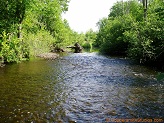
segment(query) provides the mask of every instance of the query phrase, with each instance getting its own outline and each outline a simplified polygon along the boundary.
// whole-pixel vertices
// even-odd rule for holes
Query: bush
[[[87,49],[91,49],[92,48],[92,44],[88,42],[84,42],[82,46],[83,48]]]
[[[103,35],[101,40],[104,40],[101,42],[103,42],[100,48],[100,52],[102,52],[106,54],[113,55],[126,55],[126,52],[128,48],[129,42],[128,42],[123,38],[125,38],[124,36],[124,32],[128,30],[130,30],[132,22],[133,22],[133,18],[129,15],[127,15],[113,19],[109,19],[107,25],[104,30],[105,33]]]
[[[164,55],[164,44],[163,40],[164,36],[163,32],[163,26],[164,22],[162,21],[158,21],[151,18],[153,17],[149,18],[148,18],[147,22],[145,22],[135,23],[130,31],[126,31],[124,34],[125,38],[126,36],[126,41],[128,41],[130,45],[129,45],[127,53],[129,57],[130,57],[140,62],[141,63],[147,64],[151,64],[154,66],[164,67],[164,59],[163,61]]]
[[[44,30],[41,30],[39,31],[35,34],[29,33],[29,34],[25,36],[25,40],[28,44],[29,48],[30,56],[36,56],[42,53],[49,52],[50,52],[51,49],[50,49],[53,43],[54,41],[55,43],[55,38],[52,37],[49,32]]]
[[[26,58],[29,58],[29,54],[28,50],[27,45],[22,42],[24,41],[22,41],[15,36],[13,35],[15,34],[6,34],[6,32],[3,32],[2,36],[1,34],[2,40],[1,45],[1,49],[0,53],[2,58],[4,61],[5,62],[18,62]]]

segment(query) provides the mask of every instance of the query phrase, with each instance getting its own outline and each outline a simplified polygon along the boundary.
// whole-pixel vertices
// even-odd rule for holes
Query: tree
[[[6,30],[7,32],[11,32],[9,31],[10,29],[13,25],[14,23],[14,25],[18,30],[18,39],[20,36],[20,27],[19,27],[23,20],[25,16],[26,2],[28,1],[24,0],[8,0],[6,1],[2,0],[0,1],[1,5],[0,12],[1,12],[0,21],[1,22],[0,25],[0,33],[2,33],[2,31]]]
[[[68,26],[69,25],[66,26],[61,17],[62,12],[64,12],[68,10],[68,4],[69,0],[0,0],[1,5],[0,12],[1,12],[0,19],[0,58],[3,57],[6,62],[11,62],[18,61],[26,57],[28,58],[29,54],[34,55],[36,55],[43,52],[47,52],[49,51],[52,44],[58,45],[59,46],[66,45],[66,44],[71,42],[70,39],[72,31]]]
[[[143,3],[144,15],[145,20],[147,17],[147,13],[148,1],[146,0],[142,0]]]
[[[21,27],[23,21],[25,17],[26,6],[28,2],[29,1],[23,0],[10,0],[4,1],[6,0],[2,0],[0,1],[1,5],[0,12],[1,12],[0,21],[0,57],[4,57],[3,58],[5,62],[9,62],[18,61],[28,57],[28,52],[26,46],[26,44],[22,41],[22,37],[21,32],[22,32]]]
[[[113,5],[108,16],[109,17],[116,17],[123,16],[125,14],[130,14],[134,16],[132,17],[135,17],[137,21],[141,21],[142,19],[142,17],[141,6],[142,8],[141,4],[140,4],[135,0],[128,0],[130,1],[119,2],[115,3],[114,6]]]
[[[164,52],[163,31],[163,23],[164,25],[163,16],[163,10],[160,8],[164,8],[164,4],[163,2],[158,0],[154,0],[149,3],[149,9],[147,12],[147,21],[138,22],[134,23],[131,29],[123,34],[127,37],[126,40],[129,41],[130,44],[127,52],[129,57],[130,57],[140,62],[140,63],[152,65],[157,67],[161,69],[164,69],[164,62],[163,60],[164,54],[163,50]]]
[[[68,2],[69,4],[70,0],[59,0],[59,3],[63,12],[69,11],[68,10]]]
[[[147,64],[155,66],[164,69],[164,63],[163,59],[164,55],[164,43],[163,41],[164,37],[164,32],[163,28],[164,22],[163,20],[164,16],[164,4],[163,0],[143,0],[139,2],[134,0],[124,2],[124,7],[122,6],[122,2],[117,2],[112,8],[110,13],[109,14],[108,18],[102,19],[102,20],[98,22],[99,30],[96,41],[97,44],[100,45],[101,50],[100,51],[107,54],[112,55],[125,55],[143,64]],[[120,11],[123,10],[123,9],[120,8],[124,8],[124,12]],[[144,7],[144,13],[143,10],[143,5]]]

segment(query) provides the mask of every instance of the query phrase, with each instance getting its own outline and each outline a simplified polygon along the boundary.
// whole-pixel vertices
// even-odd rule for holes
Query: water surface
[[[163,94],[164,90],[163,88],[164,82],[156,80],[157,72],[145,67],[138,65],[127,59],[121,58],[107,57],[93,53],[78,53],[67,55],[55,60],[49,60],[37,59],[29,62],[25,62],[18,64],[12,64],[0,69],[0,122],[34,122],[38,123],[47,122],[62,123],[68,122],[87,123],[97,122],[95,123],[105,122],[109,118],[124,118],[122,119],[131,118],[163,118],[164,104]]]

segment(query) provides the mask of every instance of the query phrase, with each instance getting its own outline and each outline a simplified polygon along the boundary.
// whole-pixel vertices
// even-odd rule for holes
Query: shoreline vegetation
[[[164,36],[164,27],[163,29],[164,21],[164,4],[163,0],[144,0],[140,1],[136,0],[127,0],[129,1],[121,2],[117,2],[111,9],[109,14],[107,18],[104,18],[99,21],[98,24],[99,29],[96,40],[96,46],[100,46],[100,52],[109,55],[123,55],[133,60],[134,60],[143,65],[150,66],[153,68],[157,68],[160,70],[164,71]]]
[[[163,29],[164,21],[164,4],[163,0],[132,0],[116,2],[110,10],[108,17],[100,19],[97,23],[98,31],[96,32],[91,29],[84,33],[78,33],[71,29],[67,20],[62,18],[62,13],[68,11],[69,0],[55,0],[51,1],[47,0],[43,1],[35,0],[21,0],[10,2],[6,1],[2,1],[0,11],[1,11],[0,20],[0,64],[2,67],[4,63],[20,62],[24,60],[28,60],[32,57],[38,56],[44,58],[53,59],[59,56],[56,54],[51,54],[52,49],[64,49],[68,46],[71,46],[77,42],[85,49],[94,49],[94,47],[99,49],[100,53],[105,54],[111,56],[125,56],[131,59],[136,61],[141,64],[152,66],[152,68],[157,68],[160,70],[164,71],[164,27]]]

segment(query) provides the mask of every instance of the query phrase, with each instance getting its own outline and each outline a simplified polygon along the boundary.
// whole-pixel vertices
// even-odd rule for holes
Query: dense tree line
[[[129,0],[124,2],[122,1],[115,3],[110,12],[108,18],[104,18],[100,20],[97,24],[99,28],[99,32],[98,32],[96,40],[95,45],[100,47],[100,52],[110,55],[125,55],[131,58],[136,60],[141,63],[148,64],[159,67],[163,69],[164,69],[164,27],[163,29],[164,21],[164,1],[162,0]]]
[[[67,11],[68,10],[68,6],[69,0],[0,0],[1,5],[0,10],[1,15],[0,16],[0,59],[4,61],[5,62],[18,62],[25,59],[29,59],[30,56],[35,56],[43,52],[48,52],[52,49],[50,48],[59,47],[63,47],[70,44],[74,43],[79,35],[70,28],[68,23],[67,20],[63,20],[61,16],[62,13]]]
[[[101,52],[110,55],[124,55],[136,60],[141,63],[150,64],[155,65],[160,67],[164,67],[164,40],[164,32],[163,28],[164,22],[164,0],[134,0],[122,1],[115,3],[111,9],[109,14],[107,18],[102,18],[97,24],[99,28],[98,32],[95,32],[91,29],[84,33],[79,34],[71,29],[67,20],[63,20],[61,16],[62,13],[68,11],[68,6],[69,0],[0,0],[1,5],[0,10],[0,59],[6,62],[18,62],[25,59],[29,59],[31,56],[35,56],[41,53],[51,51],[52,48],[57,47],[62,48],[73,44],[77,42],[85,48],[99,47]]]

